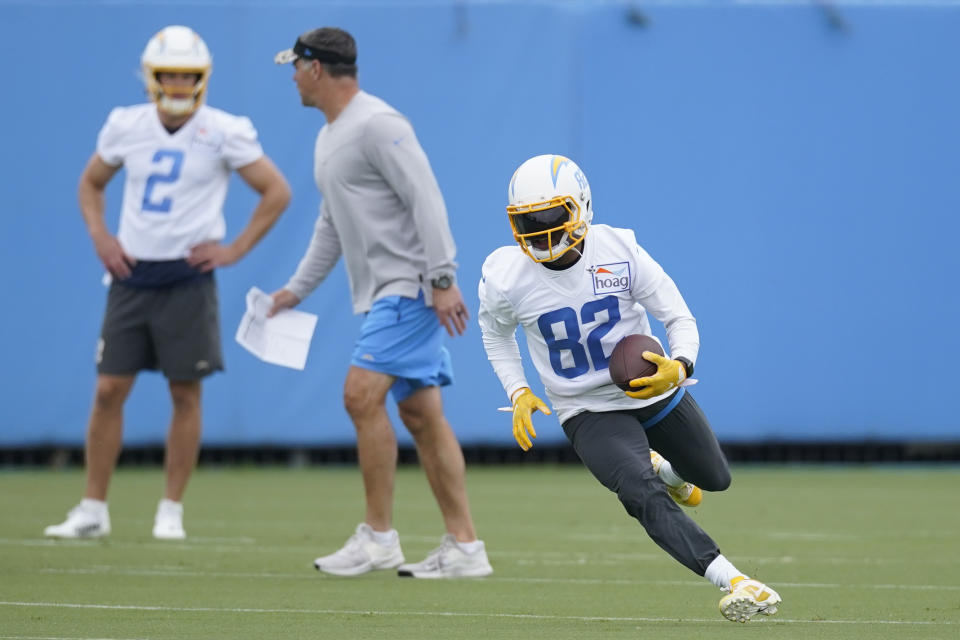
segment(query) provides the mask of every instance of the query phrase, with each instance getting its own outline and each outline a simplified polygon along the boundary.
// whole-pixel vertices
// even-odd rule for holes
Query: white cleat
[[[719,608],[723,616],[729,620],[737,622],[746,623],[754,616],[758,614],[770,616],[776,613],[781,602],[781,598],[777,592],[759,581],[740,576],[731,581],[730,592],[721,598]]]
[[[105,503],[92,504],[86,499],[69,511],[66,520],[62,523],[45,527],[44,536],[54,538],[68,539],[89,538],[98,538],[106,536],[110,533],[111,529],[109,514]]]
[[[158,506],[155,518],[155,522],[152,533],[154,538],[160,540],[182,540],[186,538],[186,534],[183,525],[183,508],[182,503],[172,501],[168,499],[162,499]]]
[[[483,577],[492,574],[493,570],[488,560],[484,545],[480,543],[480,548],[471,554],[463,551],[452,534],[444,534],[441,546],[430,552],[423,562],[401,565],[398,570],[398,575],[402,577],[427,578],[444,578]]]
[[[405,562],[398,536],[391,545],[381,545],[374,539],[372,527],[365,523],[360,523],[355,532],[341,549],[332,554],[314,559],[314,566],[319,571],[338,576],[357,576],[374,570],[393,569]]]

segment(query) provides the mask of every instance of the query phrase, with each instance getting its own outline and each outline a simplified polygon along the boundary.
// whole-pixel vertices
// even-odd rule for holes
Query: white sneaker
[[[152,534],[155,539],[166,540],[182,540],[186,538],[186,534],[183,525],[183,508],[182,503],[172,501],[168,499],[162,499],[158,505]]]
[[[777,592],[759,581],[747,578],[743,576],[738,576],[731,581],[731,586],[728,594],[722,597],[719,603],[719,607],[722,614],[728,620],[745,623],[758,613],[767,616],[775,614],[782,599]]]
[[[105,503],[84,499],[81,503],[69,511],[66,519],[63,523],[46,527],[43,534],[47,537],[68,539],[83,538],[99,538],[108,535],[111,530],[109,514]]]
[[[373,570],[393,569],[405,562],[398,536],[391,545],[381,545],[374,539],[372,527],[365,523],[360,523],[355,532],[341,549],[332,554],[314,559],[314,565],[317,570],[337,576],[354,576],[363,574]]]
[[[478,550],[469,554],[463,551],[452,534],[447,533],[443,537],[441,545],[429,553],[423,562],[401,565],[398,570],[398,575],[402,577],[434,578],[483,577],[492,574],[493,570],[490,564],[482,540]]]

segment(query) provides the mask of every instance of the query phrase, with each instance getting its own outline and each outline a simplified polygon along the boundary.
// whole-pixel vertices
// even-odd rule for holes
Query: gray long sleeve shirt
[[[311,242],[295,273],[285,287],[302,300],[309,295],[330,273],[342,253],[345,259],[355,313],[364,313],[380,298],[396,295],[414,298],[423,290],[428,304],[432,304],[430,280],[443,273],[454,274],[456,250],[440,190],[427,158],[408,120],[381,99],[360,90],[351,100],[334,122],[325,124],[317,136],[315,148],[315,180],[323,199]]]

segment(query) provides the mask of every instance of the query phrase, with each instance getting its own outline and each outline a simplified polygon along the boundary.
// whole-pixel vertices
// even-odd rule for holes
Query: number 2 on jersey
[[[167,158],[172,159],[172,163],[168,171],[158,171],[150,174],[147,179],[145,187],[142,205],[142,210],[157,213],[170,213],[173,200],[169,197],[165,197],[158,201],[152,200],[152,192],[155,185],[159,183],[172,183],[177,181],[180,175],[184,154],[181,150],[160,149],[156,151],[152,159],[154,165],[161,164]]]
[[[581,307],[579,321],[573,308],[565,307],[543,314],[538,320],[538,326],[546,342],[553,370],[560,376],[570,379],[577,377],[589,371],[591,359],[595,370],[607,369],[610,360],[604,353],[601,340],[620,319],[619,304],[616,296],[611,295],[601,299],[588,302]],[[581,335],[580,324],[592,323],[600,311],[607,311],[607,320],[593,329],[587,336],[587,349],[580,342]],[[567,337],[558,339],[553,331],[553,324],[563,323]],[[562,367],[562,353],[569,350],[574,363],[567,367]],[[587,354],[589,349],[589,361]]]

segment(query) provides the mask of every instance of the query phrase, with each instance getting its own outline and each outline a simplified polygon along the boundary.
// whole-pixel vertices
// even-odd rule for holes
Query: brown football
[[[641,357],[644,351],[650,351],[664,356],[664,351],[657,340],[641,333],[627,336],[620,340],[614,348],[609,359],[609,373],[612,381],[621,389],[627,391],[638,390],[630,386],[629,381],[636,378],[651,376],[657,371],[657,365]]]

